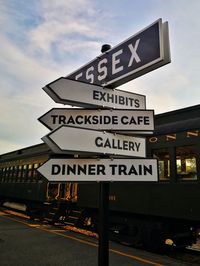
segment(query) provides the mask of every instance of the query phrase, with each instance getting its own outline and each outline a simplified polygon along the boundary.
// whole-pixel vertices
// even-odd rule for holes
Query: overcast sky
[[[0,110],[0,154],[42,142],[40,138],[49,132],[37,119],[53,107],[64,107],[55,103],[42,89],[45,85],[58,78],[69,74],[99,55],[102,44],[108,43],[114,46],[148,26],[159,18],[169,22],[169,27],[171,54],[171,63],[145,75],[129,82],[117,89],[127,90],[132,92],[146,95],[147,109],[154,109],[156,114],[193,105],[199,104],[200,96],[200,75],[199,71],[200,59],[199,45],[200,41],[200,21],[199,17],[200,11],[200,0],[194,0],[112,0],[0,0]]]

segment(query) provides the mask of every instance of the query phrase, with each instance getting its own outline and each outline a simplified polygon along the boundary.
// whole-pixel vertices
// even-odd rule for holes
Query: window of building
[[[179,180],[197,180],[197,161],[196,163],[197,154],[195,150],[194,146],[190,145],[192,146],[185,146],[177,147],[176,150],[176,162],[177,172],[177,176]]]
[[[169,152],[167,148],[162,148],[164,149],[159,149],[153,150],[153,158],[154,158],[158,159],[159,175],[159,180],[163,181],[165,180],[169,180],[170,178],[170,159]]]

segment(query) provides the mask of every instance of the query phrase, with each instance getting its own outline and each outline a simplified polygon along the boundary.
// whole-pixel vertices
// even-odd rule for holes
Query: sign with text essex
[[[141,109],[145,109],[146,105],[145,96],[138,94],[133,93],[119,90],[113,90],[101,87],[101,86],[75,81],[62,77],[50,83],[43,88],[46,93],[57,103],[73,105],[80,107],[103,107],[112,108]]]
[[[119,133],[138,134],[148,134],[153,133],[154,127],[154,110],[145,110],[113,109],[98,109],[100,110],[92,109],[70,108],[54,108],[39,118],[38,120],[51,130],[53,130],[60,126],[64,124],[71,126],[82,127],[90,129],[115,131]]]
[[[91,181],[158,181],[158,177],[157,160],[155,159],[103,159],[77,159],[73,158],[71,159],[51,159],[38,168],[37,170],[50,181],[64,182]]]
[[[53,152],[63,154],[72,154],[102,154],[122,156],[137,157],[146,157],[146,142],[145,138],[132,137],[124,135],[118,134],[114,134],[106,132],[100,131],[63,125],[56,129],[41,139],[50,147]]]
[[[168,22],[162,23],[162,19],[159,19],[149,26],[118,45],[114,47],[66,77],[71,79],[109,87],[114,88],[142,75],[166,64],[171,62],[170,56],[169,45]]]

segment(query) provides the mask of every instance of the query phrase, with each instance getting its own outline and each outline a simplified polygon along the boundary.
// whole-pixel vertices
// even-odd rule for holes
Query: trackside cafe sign
[[[38,168],[38,171],[43,175],[50,181],[113,181],[157,181],[157,159],[129,159],[131,158],[123,159],[76,159],[51,159]]]
[[[122,84],[166,64],[170,62],[168,27],[167,22],[163,23],[161,18],[148,27],[144,29],[120,44],[101,55],[66,77],[70,79],[92,83],[109,87],[116,87]]]
[[[74,126],[88,128],[99,130],[106,130],[118,132],[132,133],[132,134],[136,133],[145,134],[152,133],[154,129],[154,110],[139,110],[109,109],[97,110],[93,109],[71,108],[53,108],[41,117],[38,120],[51,130],[53,130],[60,126],[64,124]]]

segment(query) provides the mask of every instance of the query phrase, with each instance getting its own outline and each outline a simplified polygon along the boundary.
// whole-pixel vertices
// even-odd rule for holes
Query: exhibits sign
[[[145,109],[146,105],[145,96],[138,94],[133,93],[119,90],[113,90],[101,87],[101,86],[75,81],[62,77],[50,83],[43,88],[46,93],[57,103],[67,104],[76,106],[81,107],[103,107],[112,108],[141,109]]]

